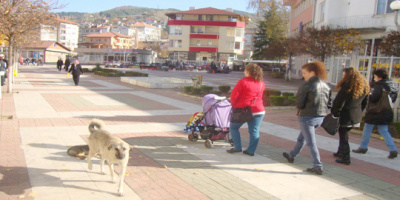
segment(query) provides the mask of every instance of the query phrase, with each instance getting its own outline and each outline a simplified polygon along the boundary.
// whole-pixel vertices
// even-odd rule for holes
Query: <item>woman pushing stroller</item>
[[[233,108],[243,108],[251,106],[251,110],[253,115],[253,119],[247,123],[250,136],[249,144],[247,150],[244,150],[243,153],[250,156],[254,156],[254,153],[257,147],[259,140],[259,128],[265,114],[265,109],[263,103],[263,92],[265,88],[265,85],[263,81],[263,72],[261,68],[257,65],[253,63],[249,63],[245,68],[244,73],[245,77],[239,80],[234,88],[231,93],[231,104]],[[236,123],[231,121],[230,126],[231,136],[234,144],[234,148],[227,150],[228,153],[233,153],[242,152],[242,147],[240,134],[239,129],[245,123],[243,122]]]

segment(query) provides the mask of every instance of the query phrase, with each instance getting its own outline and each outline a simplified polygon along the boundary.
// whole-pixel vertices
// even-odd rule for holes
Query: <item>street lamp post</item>
[[[390,5],[390,7],[394,12],[395,10],[395,17],[394,21],[398,31],[400,32],[400,26],[398,22],[398,13],[400,9],[400,0],[395,0],[397,1],[393,1]]]

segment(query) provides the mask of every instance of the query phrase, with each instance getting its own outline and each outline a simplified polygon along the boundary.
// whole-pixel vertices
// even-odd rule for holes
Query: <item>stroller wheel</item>
[[[206,149],[207,148],[211,148],[212,144],[211,140],[207,139],[205,142]]]
[[[189,134],[188,136],[188,140],[194,142],[198,140],[198,135],[196,134]]]

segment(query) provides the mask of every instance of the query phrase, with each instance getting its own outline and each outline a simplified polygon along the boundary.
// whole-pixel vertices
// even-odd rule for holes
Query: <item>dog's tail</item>
[[[88,128],[90,132],[92,132],[96,130],[95,128],[99,129],[103,129],[105,125],[103,121],[99,119],[93,119],[89,125]]]

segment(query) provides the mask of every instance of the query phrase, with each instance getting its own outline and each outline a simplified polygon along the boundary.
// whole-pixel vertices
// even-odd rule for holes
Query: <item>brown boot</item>
[[[397,151],[390,151],[390,153],[388,157],[389,159],[393,159],[397,157],[398,153]]]

